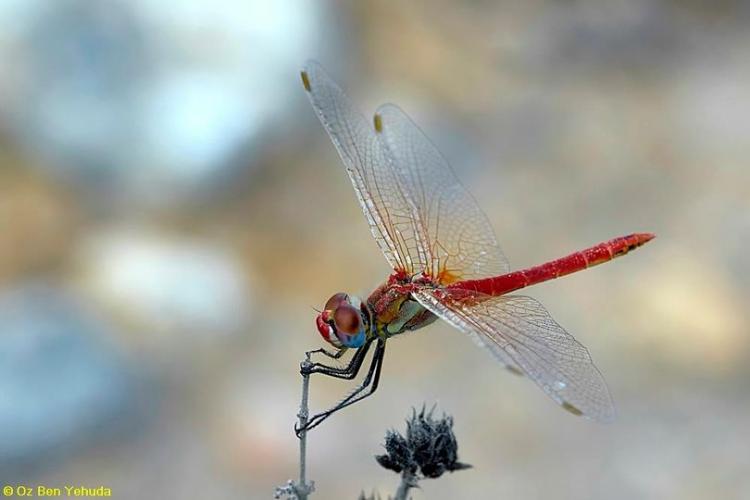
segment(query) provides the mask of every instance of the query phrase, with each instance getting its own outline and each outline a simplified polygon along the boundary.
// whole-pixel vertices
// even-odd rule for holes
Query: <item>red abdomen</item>
[[[616,238],[593,246],[583,250],[538,266],[533,267],[499,276],[475,280],[462,281],[451,284],[446,288],[469,290],[495,296],[502,295],[521,288],[569,274],[613,259],[623,255],[653,239],[654,235],[650,233],[636,233],[630,235]]]

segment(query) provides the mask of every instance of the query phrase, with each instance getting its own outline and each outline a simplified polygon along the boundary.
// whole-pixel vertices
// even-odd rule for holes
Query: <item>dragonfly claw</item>
[[[298,425],[296,422],[294,425],[295,436],[296,434],[297,438],[300,438],[303,431]]]
[[[306,359],[300,363],[300,374],[303,376],[309,376],[312,372],[313,374],[315,364],[311,363],[309,359]]]
[[[309,429],[309,423],[304,426],[300,427],[299,424],[300,423],[296,423],[295,422],[294,427],[295,434],[297,438],[301,438],[303,434],[307,432]]]

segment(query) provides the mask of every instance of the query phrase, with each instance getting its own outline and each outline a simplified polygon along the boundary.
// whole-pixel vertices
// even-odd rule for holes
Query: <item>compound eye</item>
[[[356,334],[361,331],[362,321],[359,310],[348,304],[342,304],[334,311],[333,318],[337,331],[350,335]]]
[[[340,305],[349,303],[348,296],[346,293],[341,292],[332,296],[326,303],[323,310],[336,310]]]

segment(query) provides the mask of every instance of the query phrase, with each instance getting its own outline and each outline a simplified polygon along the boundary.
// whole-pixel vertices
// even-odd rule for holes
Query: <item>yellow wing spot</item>
[[[515,367],[511,366],[506,366],[507,370],[513,374],[519,376],[524,376],[524,373],[519,369]]]
[[[375,113],[374,118],[374,125],[376,132],[381,133],[383,129],[382,123],[382,119],[381,115]]]
[[[306,71],[303,71],[300,73],[303,84],[303,85],[306,91],[311,92],[311,87],[308,75]]]
[[[578,416],[582,416],[583,412],[571,404],[567,402],[563,402],[562,405],[563,408],[574,415]]]
[[[460,280],[461,276],[457,274],[455,274],[449,270],[444,268],[440,271],[436,277],[437,282],[444,285],[448,285],[456,282]]]

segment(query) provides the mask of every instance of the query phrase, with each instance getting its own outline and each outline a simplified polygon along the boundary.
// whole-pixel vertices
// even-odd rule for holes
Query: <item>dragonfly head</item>
[[[338,348],[357,348],[362,346],[366,339],[366,326],[369,315],[365,305],[356,297],[352,297],[345,293],[337,293],[327,301],[322,312],[317,316],[316,321],[317,328],[321,336],[328,342]]]

